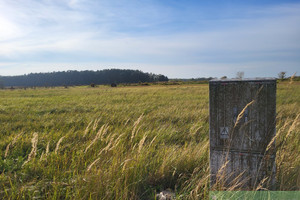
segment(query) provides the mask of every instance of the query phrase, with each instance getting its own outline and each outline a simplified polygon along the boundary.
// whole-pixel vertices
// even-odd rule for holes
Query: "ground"
[[[48,88],[0,90],[0,117],[1,125],[0,132],[1,136],[0,147],[0,198],[7,199],[142,199],[154,199],[156,194],[168,188],[176,192],[176,199],[202,199],[208,197],[209,187],[209,163],[208,156],[209,150],[208,135],[209,131],[208,98],[208,84],[185,84],[181,85],[159,85],[123,87],[114,88],[107,86],[100,86],[93,88],[87,86],[63,88]],[[300,137],[299,131],[300,85],[296,82],[290,83],[278,83],[277,96],[277,141],[278,145],[277,162],[277,170],[278,190],[299,190],[300,175]]]

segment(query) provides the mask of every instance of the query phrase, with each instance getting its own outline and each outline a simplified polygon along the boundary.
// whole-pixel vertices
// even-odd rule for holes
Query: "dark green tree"
[[[0,89],[3,89],[4,87],[4,83],[1,77],[0,78]]]
[[[61,86],[85,85],[89,85],[93,82],[95,85],[116,83],[116,84],[125,83],[138,83],[162,81],[168,81],[167,77],[163,75],[158,75],[149,73],[145,73],[139,70],[133,70],[111,69],[105,69],[107,70],[89,71],[68,71],[45,73],[33,73],[25,75],[19,76],[6,76],[2,77],[6,86],[20,86],[31,87],[38,86],[42,87]]]

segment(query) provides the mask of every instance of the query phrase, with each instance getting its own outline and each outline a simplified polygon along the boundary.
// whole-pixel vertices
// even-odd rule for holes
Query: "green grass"
[[[103,86],[95,88],[81,87],[16,90],[0,90],[0,119],[1,123],[0,134],[0,198],[7,199],[154,199],[157,192],[169,188],[175,191],[178,199],[203,199],[208,198],[209,186],[209,162],[208,158],[209,146],[208,139],[209,127],[208,104],[208,84],[200,84],[190,85],[122,87],[114,88]],[[296,119],[300,109],[300,87],[295,81],[294,84],[279,84],[277,96],[277,129],[279,134],[277,142],[282,144],[277,154],[277,171],[278,189],[285,190],[299,190],[300,176],[300,151],[299,118]],[[36,146],[31,144],[35,133],[39,134]]]

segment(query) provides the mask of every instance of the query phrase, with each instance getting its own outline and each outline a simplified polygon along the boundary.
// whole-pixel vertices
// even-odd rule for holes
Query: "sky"
[[[300,0],[206,0],[75,0],[0,0],[0,75],[19,75],[38,72],[45,72],[75,70],[97,70],[113,68],[126,69],[136,69],[149,72],[166,75],[170,78],[183,78],[216,77],[226,76],[234,78],[237,72],[241,71],[245,73],[245,77],[276,77],[279,72],[286,71],[289,76],[296,72],[300,73]]]

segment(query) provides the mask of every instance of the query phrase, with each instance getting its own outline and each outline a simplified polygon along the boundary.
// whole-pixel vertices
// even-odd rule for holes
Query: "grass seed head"
[[[30,154],[29,153],[27,161],[24,162],[23,166],[27,163],[31,161],[36,155],[37,151],[38,135],[39,134],[35,133],[33,135],[32,141],[31,139],[32,147]]]
[[[6,148],[4,157],[5,159],[8,155],[10,147],[14,145],[17,141],[18,139],[24,132],[19,133],[16,137],[15,135],[14,139],[12,140],[13,141],[9,143]]]
[[[91,125],[93,121],[91,121],[86,128],[84,132],[83,138],[84,137],[87,135],[87,134]]]
[[[64,136],[60,138],[56,145],[55,152],[56,155],[58,153],[60,144],[63,140],[65,136]]]

